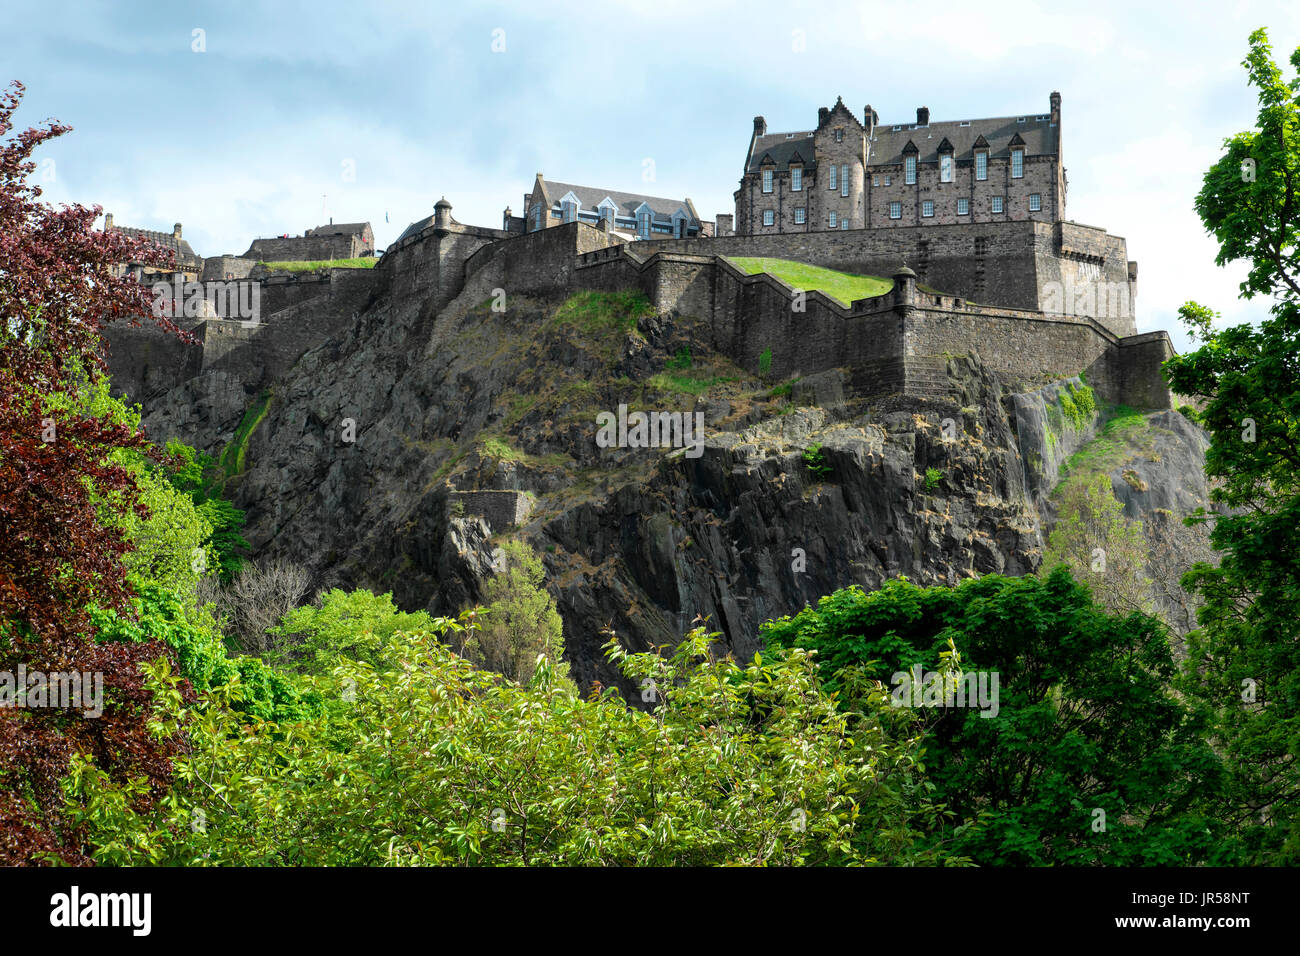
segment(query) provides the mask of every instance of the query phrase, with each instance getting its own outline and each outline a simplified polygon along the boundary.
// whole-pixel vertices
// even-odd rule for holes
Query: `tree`
[[[104,520],[103,507],[144,517],[131,473],[112,457],[119,450],[144,448],[144,435],[125,424],[86,412],[83,395],[102,378],[101,329],[106,322],[149,315],[148,291],[129,278],[113,276],[113,264],[130,259],[166,266],[170,254],[122,235],[92,230],[100,207],[66,206],[57,210],[39,201],[41,190],[27,181],[34,168],[33,150],[70,129],[56,123],[11,136],[12,118],[25,88],[16,82],[0,95],[0,542],[0,672],[103,674],[107,706],[98,720],[64,708],[13,707],[0,709],[0,863],[24,863],[56,858],[68,863],[86,863],[76,829],[65,811],[60,782],[76,754],[85,755],[113,779],[143,778],[139,801],[155,800],[166,788],[177,739],[155,740],[148,727],[149,697],[139,665],[169,653],[162,643],[102,644],[89,640],[89,606],[128,609],[130,594],[124,557],[129,545],[123,526]]]
[[[1244,261],[1250,268],[1241,297],[1275,296],[1269,317],[1257,326],[1215,327],[1216,311],[1191,301],[1180,310],[1200,347],[1166,362],[1165,373],[1174,392],[1205,400],[1199,420],[1212,439],[1205,461],[1217,513],[1201,513],[1195,520],[1212,522],[1211,544],[1223,554],[1219,568],[1198,564],[1183,582],[1205,601],[1198,613],[1199,629],[1190,636],[1187,691],[1216,713],[1216,728],[1233,770],[1233,800],[1221,812],[1238,827],[1256,862],[1300,861],[1300,245],[1300,80],[1286,80],[1272,56],[1264,29],[1250,36],[1250,51],[1243,64],[1260,102],[1256,128],[1226,140],[1224,154],[1207,172],[1195,206],[1205,226],[1219,244],[1216,264]],[[1293,69],[1300,70],[1299,49],[1290,58]]]
[[[824,684],[850,709],[875,682],[890,682],[895,711],[903,721],[921,720],[924,735],[926,781],[934,787],[934,799],[956,814],[957,828],[937,819],[931,836],[936,845],[985,865],[1170,865],[1222,859],[1218,838],[1225,829],[1205,810],[1205,802],[1219,787],[1220,771],[1196,712],[1182,704],[1167,686],[1175,671],[1164,626],[1144,614],[1112,615],[1093,603],[1088,591],[1060,567],[1045,577],[1006,578],[993,574],[952,587],[922,588],[899,579],[868,595],[856,587],[836,592],[795,616],[764,624],[762,633],[768,647],[801,647],[816,654]],[[962,699],[942,679],[955,667],[962,672]]]
[[[379,596],[361,588],[350,593],[334,588],[319,597],[314,604],[297,608],[282,617],[281,622],[268,630],[298,670],[307,673],[319,673],[336,665],[340,656],[379,667],[392,665],[381,655],[395,632],[428,631],[435,620],[423,611],[412,613],[401,612],[394,604],[390,592]]]
[[[311,583],[310,574],[301,566],[282,559],[259,566],[248,563],[228,587],[210,592],[219,616],[226,620],[240,648],[246,653],[261,657],[269,662],[282,662],[288,649],[288,643],[285,633],[272,630],[307,597]]]
[[[1103,473],[1089,477],[1066,480],[1059,493],[1057,522],[1050,534],[1042,565],[1047,570],[1064,563],[1077,580],[1086,582],[1101,605],[1115,612],[1150,612],[1153,607],[1143,569],[1148,559],[1142,524],[1125,518],[1122,505],[1114,495],[1109,476]]]
[[[553,600],[543,587],[545,571],[540,559],[525,542],[509,541],[503,546],[504,568],[490,580],[485,589],[486,607],[480,616],[478,629],[467,638],[463,648],[465,655],[482,666],[525,685],[533,676],[539,656],[546,658],[561,677],[567,679],[568,669],[562,660],[563,644],[563,625]]]

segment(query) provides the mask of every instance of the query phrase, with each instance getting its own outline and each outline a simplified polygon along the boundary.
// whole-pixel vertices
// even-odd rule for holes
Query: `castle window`
[[[901,202],[891,202],[889,205],[889,215],[891,219],[901,219]]]
[[[802,191],[802,167],[795,166],[791,168],[791,191]]]
[[[771,193],[773,190],[773,170],[769,169],[764,169],[762,172],[762,192],[767,193]]]
[[[843,128],[837,128],[835,131],[835,140],[837,143],[843,141],[844,136],[844,132]]]
[[[999,196],[993,196],[991,202],[991,209],[992,213],[998,214],[1002,213],[1004,208],[1003,197]]]
[[[957,202],[957,215],[969,215],[969,199],[965,198],[959,198]]]
[[[840,227],[842,231],[850,229],[850,223],[848,218],[841,218],[841,225]]]
[[[916,183],[916,156],[909,156],[905,158],[905,183],[909,185]]]
[[[774,216],[774,210],[770,209],[765,209],[763,212],[763,226],[773,226],[775,221]]]
[[[1030,195],[1029,200],[1029,207],[1030,211],[1041,211],[1042,206],[1041,201],[1041,194],[1035,193]]]
[[[1012,178],[1023,178],[1023,173],[1024,151],[1020,149],[1012,151],[1011,156]]]
[[[988,153],[985,151],[980,151],[975,154],[975,179],[981,181],[987,180],[988,176]]]
[[[829,213],[829,228],[833,229],[837,228],[837,214],[834,210]]]
[[[925,200],[922,204],[922,217],[934,217],[934,204],[932,200]]]
[[[872,183],[873,187],[879,186],[879,175],[873,175],[872,179]]]
[[[835,165],[831,165],[829,175],[829,189],[833,191],[837,188],[837,168]]]
[[[953,181],[953,156],[946,154],[940,157],[940,181],[946,183]]]
[[[848,164],[843,164],[840,168],[841,192],[841,197],[848,197],[849,193],[849,183]]]
[[[887,174],[884,177],[884,186],[891,186],[891,176]]]
[[[806,223],[806,207],[796,207],[794,211],[794,222],[797,224],[802,224]]]

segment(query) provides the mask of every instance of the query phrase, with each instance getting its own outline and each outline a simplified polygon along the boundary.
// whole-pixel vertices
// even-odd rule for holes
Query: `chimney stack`
[[[761,136],[766,134],[766,122],[764,117],[762,115],[754,117],[754,132],[755,136]]]
[[[928,107],[922,106],[917,109],[917,126],[921,127],[925,127],[929,125],[930,112]]]
[[[878,122],[878,117],[869,103],[864,109],[864,126],[866,130],[869,138]]]
[[[1061,96],[1059,92],[1053,91],[1050,95],[1049,101],[1050,105],[1050,113],[1052,125],[1059,125],[1060,120]]]
[[[819,128],[826,123],[830,112],[829,108],[821,107],[818,112],[818,122]]]

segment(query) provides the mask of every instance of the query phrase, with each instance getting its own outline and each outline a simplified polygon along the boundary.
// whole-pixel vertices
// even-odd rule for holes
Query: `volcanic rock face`
[[[900,573],[921,584],[943,584],[986,573],[1025,574],[1038,568],[1051,492],[1065,458],[1095,435],[1098,416],[1049,439],[1050,410],[1065,383],[1012,397],[975,358],[948,359],[943,397],[856,398],[839,370],[781,384],[760,381],[711,351],[708,330],[690,317],[652,314],[634,295],[587,293],[544,299],[513,296],[505,313],[492,310],[492,290],[471,286],[437,316],[425,303],[382,296],[345,329],[304,356],[270,390],[270,404],[251,432],[248,408],[265,395],[244,394],[220,372],[201,374],[148,403],[145,422],[156,441],[173,436],[217,453],[230,442],[244,442],[243,471],[229,487],[248,519],[256,559],[285,558],[309,567],[318,585],[392,591],[400,606],[453,614],[480,598],[505,532],[524,538],[542,555],[564,624],[572,672],[579,685],[620,683],[600,651],[611,629],[633,650],[674,643],[698,616],[740,657],[760,648],[759,625],[853,583],[869,589]],[[1117,465],[1113,483],[1132,516],[1163,508],[1180,514],[1204,501],[1202,433],[1175,412],[1152,415],[1161,454]],[[696,458],[679,448],[600,448],[595,441],[597,413],[617,406],[704,415],[707,436]],[[459,505],[474,490],[516,491],[528,496],[525,524],[507,532]],[[1122,469],[1134,470],[1139,483],[1122,480]]]

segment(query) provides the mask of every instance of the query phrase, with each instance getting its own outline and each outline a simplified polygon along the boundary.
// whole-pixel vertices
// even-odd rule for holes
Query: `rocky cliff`
[[[454,613],[479,597],[503,535],[522,536],[543,556],[564,624],[573,674],[580,684],[617,681],[599,651],[610,628],[635,649],[674,642],[697,616],[705,616],[738,656],[759,648],[758,625],[852,583],[868,588],[900,573],[925,585],[993,572],[1017,575],[1036,571],[1053,514],[1052,493],[1066,462],[1105,440],[1107,455],[1082,456],[1107,473],[1131,516],[1179,515],[1205,502],[1202,434],[1175,411],[1142,415],[1140,436],[1101,436],[1104,408],[1061,416],[1062,401],[1084,387],[1077,379],[1013,395],[973,356],[948,358],[934,397],[854,397],[846,370],[774,383],[741,369],[711,349],[709,330],[690,316],[656,313],[638,292],[506,298],[474,282],[438,313],[426,302],[384,294],[271,385],[252,392],[220,369],[206,371],[147,401],[145,422],[156,441],[175,436],[239,464],[228,490],[249,516],[248,536],[258,559],[285,558],[310,567],[317,585],[391,590],[403,607]],[[631,410],[702,413],[706,436],[698,449],[598,446],[596,416],[623,404]],[[518,491],[517,528],[475,509],[477,498],[458,491]]]

